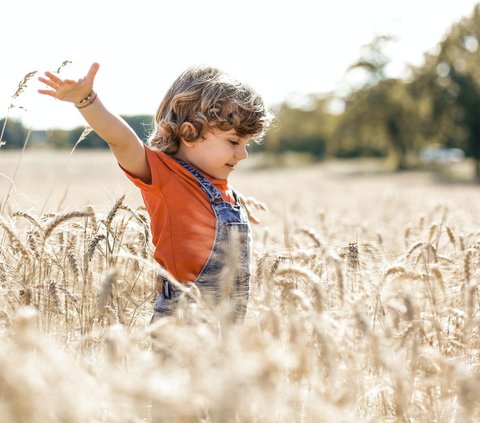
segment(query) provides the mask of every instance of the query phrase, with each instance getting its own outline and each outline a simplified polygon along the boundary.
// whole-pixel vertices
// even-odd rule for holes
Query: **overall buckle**
[[[167,280],[163,280],[163,294],[164,298],[169,299],[171,298],[171,291],[170,284]]]

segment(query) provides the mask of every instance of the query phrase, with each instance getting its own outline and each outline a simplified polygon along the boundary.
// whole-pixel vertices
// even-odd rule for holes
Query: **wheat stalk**
[[[51,222],[48,225],[45,229],[43,236],[43,243],[45,243],[47,239],[55,229],[61,224],[69,220],[76,218],[82,217],[86,217],[90,215],[88,212],[73,211],[73,212],[66,213],[58,216]]]
[[[90,261],[93,257],[95,250],[97,246],[101,240],[106,240],[106,236],[103,234],[98,234],[91,240],[88,246],[87,253],[87,260]]]
[[[13,213],[12,217],[22,217],[26,219],[32,223],[32,224],[38,228],[43,231],[44,229],[42,224],[34,217],[29,213],[24,211],[18,211],[14,213]]]
[[[0,215],[0,227],[2,227],[8,236],[10,240],[11,245],[21,253],[25,260],[29,262],[31,261],[31,257],[30,253],[26,247],[23,243],[17,236],[13,230],[7,222]]]
[[[122,205],[126,195],[122,195],[115,203],[107,215],[105,219],[105,226],[109,231],[112,222],[115,216],[121,208]]]

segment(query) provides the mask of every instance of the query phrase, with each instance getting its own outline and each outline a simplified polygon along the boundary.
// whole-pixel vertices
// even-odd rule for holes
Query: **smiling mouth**
[[[226,164],[230,169],[234,170],[235,169],[235,165],[227,164]]]

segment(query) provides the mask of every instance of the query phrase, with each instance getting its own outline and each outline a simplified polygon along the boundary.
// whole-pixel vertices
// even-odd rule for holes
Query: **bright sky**
[[[371,41],[375,34],[390,33],[399,39],[386,51],[392,59],[390,76],[402,76],[406,63],[421,64],[424,52],[433,49],[454,22],[471,13],[478,0],[312,0],[278,1],[246,0],[239,1],[211,0],[178,0],[174,1],[146,0],[125,1],[87,0],[68,2],[60,0],[7,0],[2,6],[1,40],[3,39],[0,96],[0,116],[4,116],[20,81],[28,71],[56,70],[64,60],[74,61],[60,73],[75,80],[85,74],[93,60],[101,63],[95,86],[104,103],[113,111],[122,114],[153,114],[170,84],[186,68],[194,64],[208,64],[223,68],[238,79],[248,82],[262,94],[269,105],[310,93],[321,93],[338,89],[345,85],[345,69],[360,56],[361,46]],[[73,106],[35,93],[41,85],[35,78],[18,100],[16,105],[25,107],[27,111],[16,108],[11,113],[36,129],[67,128],[83,124],[83,120]]]

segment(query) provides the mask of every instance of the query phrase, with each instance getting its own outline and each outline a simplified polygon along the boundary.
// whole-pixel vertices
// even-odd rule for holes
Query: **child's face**
[[[213,129],[204,135],[203,139],[192,142],[182,142],[177,156],[187,161],[208,175],[216,179],[227,179],[238,163],[248,157],[247,147],[250,136],[241,138],[236,135],[234,129],[228,131],[224,131],[217,129]]]

